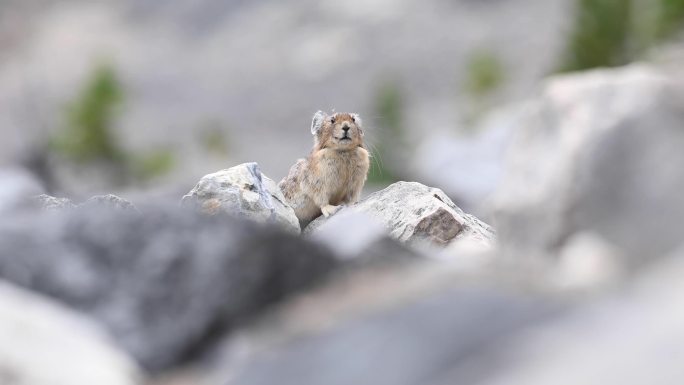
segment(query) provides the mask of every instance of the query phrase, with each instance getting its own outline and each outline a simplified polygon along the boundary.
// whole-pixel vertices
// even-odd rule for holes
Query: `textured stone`
[[[299,233],[300,229],[298,220],[293,210],[286,202],[284,197],[274,181],[261,173],[257,163],[245,163],[237,166],[204,176],[198,183],[182,200],[182,206],[191,207],[205,214],[213,215],[223,212],[248,218],[263,223],[275,223],[289,231]]]
[[[42,195],[35,196],[34,199],[35,204],[40,208],[46,210],[57,210],[75,208],[76,206],[70,199],[66,198],[60,198],[52,196],[45,194],[40,194]]]
[[[127,210],[131,211],[138,212],[137,208],[133,204],[127,200],[112,194],[108,194],[104,195],[93,196],[83,203],[78,206],[81,207],[88,207],[97,206],[101,207],[114,209]]]
[[[82,203],[77,205],[67,198],[60,198],[44,194],[33,197],[34,205],[41,209],[46,210],[81,209],[96,208],[126,210],[134,212],[140,212],[132,203],[127,200],[112,194],[94,196]]]
[[[426,241],[432,244],[441,245],[446,245],[456,240],[465,238],[477,241],[490,246],[495,243],[495,234],[491,227],[473,216],[465,213],[452,202],[441,190],[433,188],[414,182],[397,182],[383,190],[372,194],[355,205],[342,209],[335,216],[344,214],[349,211],[363,213],[382,224],[391,237],[400,241],[410,243]],[[328,218],[319,217],[306,228],[305,233],[314,233],[327,224]]]

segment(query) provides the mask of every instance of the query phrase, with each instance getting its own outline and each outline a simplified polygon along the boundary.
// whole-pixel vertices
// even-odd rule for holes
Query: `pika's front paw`
[[[342,208],[344,206],[340,206],[326,205],[325,207],[324,205],[321,209],[322,214],[326,217],[328,217],[334,214]]]

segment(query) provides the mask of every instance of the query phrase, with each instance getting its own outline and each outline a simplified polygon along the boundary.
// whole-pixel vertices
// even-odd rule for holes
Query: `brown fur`
[[[363,131],[360,118],[356,114],[338,113],[329,116],[319,111],[314,117],[312,124],[312,132],[315,136],[313,149],[306,159],[299,159],[279,185],[289,204],[293,207],[302,227],[306,226],[311,221],[322,214],[328,216],[336,212],[340,205],[352,204],[357,202],[366,179],[369,168],[369,154],[363,142]],[[349,127],[347,140],[342,139],[345,135],[343,127]]]

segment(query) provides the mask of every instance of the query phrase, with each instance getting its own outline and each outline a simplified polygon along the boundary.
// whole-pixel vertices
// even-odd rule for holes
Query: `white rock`
[[[0,383],[17,385],[133,385],[141,383],[142,378],[136,366],[125,354],[113,347],[110,341],[89,321],[70,311],[35,295],[4,283],[0,283]]]
[[[620,255],[617,249],[599,236],[592,233],[577,233],[572,236],[561,250],[558,257],[558,262],[550,278],[552,284],[563,289],[599,289],[615,283],[622,274],[619,262]]]
[[[262,174],[257,163],[246,163],[204,176],[198,183],[182,200],[182,205],[194,207],[204,213],[213,215],[220,212],[224,212],[241,216],[263,223],[275,223],[289,231],[299,233],[300,229],[298,220],[293,209],[287,204],[283,195],[275,182],[263,174]]]
[[[595,71],[552,78],[522,117],[515,117],[517,126],[507,163],[504,179],[493,200],[494,219],[503,249],[518,256],[545,255],[556,253],[576,231],[593,232],[615,246],[624,256],[625,262],[633,266],[644,260],[668,253],[681,242],[681,220],[684,216],[684,150],[684,119],[681,112],[684,107],[684,85],[674,77],[648,66],[635,65],[619,69]]]
[[[331,247],[336,254],[343,258],[352,258],[357,256],[366,249],[386,236],[384,225],[367,213],[344,210],[333,216],[311,234],[312,239],[319,241]]]
[[[11,169],[0,169],[0,212],[12,210],[29,203],[32,197],[43,193],[43,188],[40,182],[31,174],[27,171],[20,169]]]
[[[428,242],[432,244],[443,245],[449,244],[455,240],[467,238],[489,246],[493,245],[495,241],[495,235],[491,227],[470,214],[466,214],[449,199],[441,190],[433,188],[414,182],[397,182],[382,190],[371,195],[354,205],[343,209],[333,217],[344,214],[349,211],[363,213],[370,216],[383,225],[391,237],[402,242],[413,243]],[[323,232],[328,223],[332,226],[334,222],[323,217],[319,217],[306,228],[307,233]],[[353,238],[344,238],[348,242],[354,242]]]

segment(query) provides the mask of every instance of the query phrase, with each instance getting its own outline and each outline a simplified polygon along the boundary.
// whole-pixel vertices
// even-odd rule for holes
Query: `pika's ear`
[[[354,113],[351,114],[351,115],[359,130],[360,133],[363,137],[364,133],[362,126],[362,120],[358,114]]]
[[[311,125],[311,131],[312,135],[316,135],[321,128],[327,116],[324,112],[319,110],[314,114]]]

